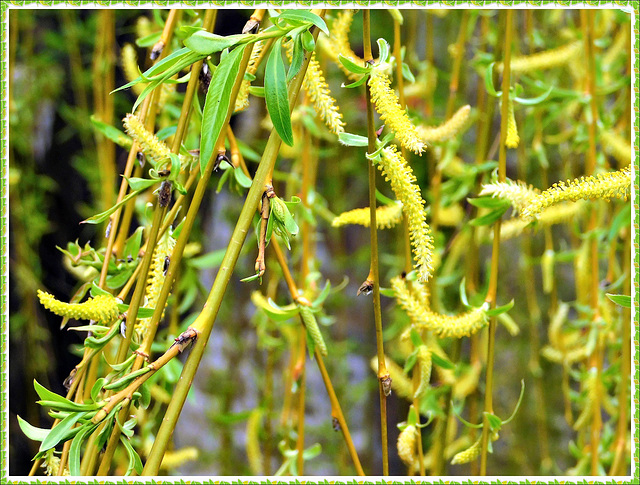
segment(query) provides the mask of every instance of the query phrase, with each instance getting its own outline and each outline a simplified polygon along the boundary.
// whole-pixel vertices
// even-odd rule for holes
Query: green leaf
[[[608,240],[613,241],[623,227],[631,227],[631,204],[625,204],[623,208],[618,212],[612,221],[608,235]]]
[[[379,63],[382,63],[387,62],[390,52],[390,46],[388,42],[384,39],[380,37],[377,41],[379,52]]]
[[[136,190],[128,195],[121,201],[109,209],[101,213],[95,215],[79,223],[83,224],[100,224],[112,215],[113,213],[130,200],[138,195],[143,190]]]
[[[43,440],[39,449],[39,451],[45,451],[54,447],[63,440],[80,418],[84,417],[85,412],[76,412],[71,414],[58,423],[47,435]]]
[[[123,270],[113,275],[109,275],[106,280],[106,286],[110,289],[117,289],[123,286],[129,279],[133,272],[133,268],[123,268]]]
[[[69,470],[71,476],[81,476],[80,465],[80,461],[81,447],[83,442],[86,438],[98,425],[86,425],[80,429],[80,430],[72,441],[69,452]]]
[[[345,88],[351,89],[359,86],[363,84],[368,80],[368,76],[366,75],[365,75],[361,77],[361,78],[354,82],[349,84],[342,84],[342,87]]]
[[[364,147],[368,146],[368,141],[367,137],[366,137],[345,132],[339,133],[339,141],[344,145],[351,146]]]
[[[99,394],[105,381],[105,377],[100,377],[102,378],[97,379],[93,386],[91,390],[91,398],[93,402],[99,401],[98,400]]]
[[[129,476],[134,470],[139,476],[143,470],[143,466],[140,458],[138,454],[134,449],[131,443],[128,438],[121,434],[120,439],[126,449],[129,460],[129,464],[124,476]]]
[[[480,208],[495,209],[502,208],[507,208],[511,204],[507,201],[497,197],[493,197],[485,196],[487,197],[473,198],[468,198],[467,200],[471,205]]]
[[[254,281],[258,279],[261,279],[261,275],[259,273],[255,273],[257,274],[251,275],[240,280],[242,282],[250,282]]]
[[[318,442],[312,446],[308,448],[303,451],[303,459],[306,461],[310,460],[314,458],[320,454],[322,450],[321,446]]]
[[[135,42],[137,46],[142,47],[150,47],[156,44],[160,39],[162,32],[158,31],[138,39]]]
[[[620,294],[614,294],[606,293],[606,295],[611,301],[620,306],[627,308],[631,308],[631,296],[624,295]]]
[[[249,89],[249,93],[254,96],[264,98],[265,96],[265,91],[264,87],[260,86],[250,86]]]
[[[184,41],[185,46],[191,50],[199,54],[208,56],[214,53],[223,51],[224,49],[231,48],[247,38],[247,34],[239,34],[226,36],[222,36],[209,32],[203,30],[199,30],[193,34]]]
[[[47,389],[39,383],[34,378],[34,388],[41,400],[46,401],[50,401],[74,405],[74,403],[64,397],[57,394]]]
[[[199,269],[208,269],[216,267],[220,265],[223,259],[226,249],[222,249],[213,251],[197,257],[189,259],[186,263],[190,266]]]
[[[292,56],[290,65],[287,74],[286,78],[286,82],[290,82],[300,70],[301,67],[304,61],[305,56],[304,49],[302,45],[302,41],[300,35],[293,40],[294,41]]]
[[[502,217],[502,215],[506,212],[508,208],[508,204],[502,208],[497,209],[492,211],[485,215],[474,219],[470,221],[470,224],[475,226],[490,225],[492,224]]]
[[[136,230],[127,240],[122,254],[124,258],[129,258],[136,259],[138,255],[141,245],[142,235],[144,228],[141,226],[136,229]]]
[[[234,175],[236,180],[241,186],[245,188],[249,188],[252,184],[252,180],[243,172],[242,168],[238,166],[234,168]]]
[[[287,90],[285,67],[281,52],[282,39],[280,38],[275,43],[270,53],[266,64],[264,81],[266,106],[275,130],[281,138],[283,142],[290,146],[293,146],[293,138]]]
[[[405,79],[411,83],[415,83],[415,78],[407,64],[403,62],[402,65],[402,74]]]
[[[304,10],[293,9],[289,10],[286,10],[279,14],[277,18],[281,20],[292,20],[296,22],[302,22],[309,23],[317,27],[328,36],[329,35],[329,31],[325,22],[322,18],[315,14],[311,12]]]
[[[91,115],[90,119],[95,128],[102,134],[110,140],[122,147],[128,149],[132,146],[132,139],[127,135],[121,131],[116,128],[97,119],[95,115]]]
[[[500,430],[500,429],[502,425],[503,424],[501,419],[497,416],[496,415],[491,413],[485,412],[485,416],[486,416],[490,426],[491,430],[495,431]]]
[[[341,54],[338,55],[339,60],[344,67],[351,72],[357,74],[367,74],[371,71],[372,67],[370,66],[362,66],[356,63],[350,59],[346,57]]]
[[[502,422],[503,425],[508,423],[512,421],[515,416],[521,405],[524,394],[525,388],[525,383],[523,378],[521,381],[521,390],[518,401],[514,410],[510,417],[506,420]]]
[[[212,77],[206,97],[201,126],[200,161],[201,174],[203,173],[216,148],[215,146],[224,124],[229,109],[231,92],[239,71],[239,67],[245,47],[241,46],[228,53],[221,61]]]
[[[316,44],[313,35],[307,30],[306,30],[300,35],[302,45],[307,52],[313,52],[315,49]]]
[[[417,354],[418,353],[414,352],[407,357],[403,370],[404,374],[410,372],[412,368],[413,368],[417,361]]]
[[[140,406],[145,409],[148,408],[149,405],[151,401],[151,393],[148,385],[146,383],[139,387],[139,389],[141,396],[140,402]]]
[[[498,315],[509,311],[514,305],[514,301],[513,299],[508,303],[506,304],[486,311],[486,315],[490,317]]]
[[[432,352],[432,358],[433,364],[434,364],[444,369],[448,369],[450,370],[455,368],[455,365],[449,360],[445,357],[442,357],[438,355],[434,352],[433,354]]]
[[[325,286],[321,292],[318,296],[312,303],[312,307],[317,308],[321,306],[328,296],[330,292],[331,288],[330,280],[329,282],[328,279],[325,285]]]
[[[487,67],[485,71],[484,82],[485,80],[485,87],[488,93],[492,96],[497,97],[501,95],[501,92],[496,92],[493,83],[493,73],[495,62],[491,62]]]
[[[532,98],[527,99],[518,97],[517,96],[513,98],[513,101],[518,103],[524,105],[530,106],[538,104],[547,99],[553,90],[553,86],[550,86],[548,90],[544,93],[539,96]]]
[[[18,415],[17,417],[19,425],[21,429],[26,436],[32,440],[42,442],[46,438],[50,431],[50,429],[36,428],[38,427],[33,426],[23,419]]]

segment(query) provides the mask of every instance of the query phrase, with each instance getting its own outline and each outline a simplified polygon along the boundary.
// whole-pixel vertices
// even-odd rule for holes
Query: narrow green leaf
[[[496,431],[500,429],[502,425],[502,421],[499,417],[494,414],[486,412],[485,413],[486,417],[489,422],[490,428],[494,431]]]
[[[513,101],[518,103],[524,105],[530,106],[538,104],[547,99],[553,90],[553,86],[550,86],[548,90],[544,93],[539,96],[532,98],[527,99],[518,97],[517,96],[513,98]]]
[[[135,42],[137,46],[142,47],[150,47],[156,44],[160,39],[162,32],[158,31],[138,39]]]
[[[368,146],[368,141],[367,137],[362,136],[349,133],[345,132],[339,133],[339,141],[344,145],[361,147]]]
[[[339,54],[338,58],[342,65],[347,69],[352,72],[356,74],[367,74],[372,70],[371,66],[362,66],[356,63],[349,58],[346,57],[341,54]]]
[[[379,62],[381,63],[385,62],[389,59],[390,51],[390,46],[388,42],[384,39],[380,37],[377,41],[379,52]]]
[[[185,46],[191,50],[199,54],[208,56],[214,53],[223,51],[224,49],[231,48],[247,38],[247,34],[239,34],[226,36],[222,36],[209,32],[203,30],[199,30],[193,34],[184,41]]]
[[[129,149],[132,144],[132,139],[127,135],[118,129],[97,119],[95,115],[91,115],[90,119],[95,128],[102,134],[110,140],[122,147]]]
[[[315,49],[316,44],[313,35],[307,30],[305,30],[301,35],[301,39],[302,45],[307,52],[313,52]]]
[[[252,180],[248,177],[246,175],[243,171],[241,167],[237,167],[235,168],[234,169],[234,175],[236,180],[241,186],[245,188],[249,188],[252,184]]]
[[[266,106],[275,130],[281,138],[283,142],[290,146],[293,146],[293,136],[287,91],[285,67],[282,57],[281,49],[282,39],[278,39],[274,44],[270,53],[266,64],[264,81]]]
[[[203,113],[201,129],[200,160],[201,173],[203,172],[214,153],[216,143],[225,122],[230,103],[230,95],[238,73],[240,64],[245,47],[240,46],[227,54],[221,61],[213,75],[206,98]]]
[[[402,62],[402,74],[405,79],[411,83],[415,83],[415,78],[409,67],[406,63]]]
[[[507,210],[509,206],[504,206],[506,207],[496,209],[485,215],[474,219],[470,221],[470,224],[475,226],[490,225],[492,224],[502,217],[502,216]]]
[[[309,23],[316,26],[323,32],[328,36],[329,35],[329,31],[325,22],[322,18],[315,14],[311,12],[304,10],[293,9],[291,10],[286,10],[279,14],[277,18],[281,20],[292,20],[298,22],[302,22]]]
[[[364,75],[358,80],[352,83],[348,84],[345,85],[343,82],[342,87],[345,88],[351,89],[359,86],[363,84],[368,80],[368,76]]]
[[[81,222],[81,224],[100,224],[108,218],[118,209],[125,204],[130,200],[138,195],[143,190],[136,190],[128,195],[121,201],[109,209],[101,213],[95,215]]]
[[[81,412],[77,412],[71,414],[61,421],[53,428],[51,430],[43,440],[39,449],[39,451],[45,451],[54,447],[62,441],[62,440],[78,421],[82,417],[87,413]]]
[[[139,476],[143,470],[143,466],[140,458],[138,454],[134,449],[131,443],[127,437],[121,434],[120,439],[125,447],[129,460],[129,464],[124,476],[130,476],[134,470]]]
[[[69,470],[71,476],[81,476],[80,465],[80,461],[81,447],[83,442],[89,434],[93,432],[97,425],[84,425],[76,435],[71,444],[69,452]]]
[[[33,426],[23,419],[18,415],[17,417],[19,425],[21,429],[26,436],[32,440],[42,442],[46,438],[50,431],[50,429],[36,428],[38,427]]]
[[[492,96],[497,97],[501,94],[495,90],[493,83],[493,71],[495,62],[491,62],[487,67],[485,71],[484,82],[485,80],[485,87],[488,93]]]
[[[444,369],[453,369],[456,367],[455,366],[451,361],[446,358],[440,356],[435,353],[432,353],[432,358],[433,364],[434,364]]]
[[[468,198],[467,201],[473,206],[480,208],[495,209],[508,207],[510,205],[508,201],[497,197],[491,197],[487,196],[487,197],[472,198]]]
[[[91,390],[91,398],[93,402],[99,401],[98,400],[99,394],[105,381],[105,377],[100,377],[102,378],[97,379],[93,386]]]
[[[264,98],[265,96],[265,91],[264,87],[260,86],[250,86],[249,89],[249,93],[254,96]]]
[[[130,257],[133,259],[137,258],[141,246],[142,234],[144,229],[142,226],[137,228],[135,232],[127,240],[123,252],[123,257],[126,259]]]
[[[624,295],[618,294],[614,294],[606,293],[606,295],[611,301],[620,306],[627,308],[631,308],[631,296]]]
[[[510,302],[504,305],[486,311],[486,315],[490,317],[498,315],[509,311],[514,305],[514,301],[513,298]]]
[[[301,36],[297,36],[293,41],[294,42],[292,56],[291,61],[288,72],[287,71],[286,81],[290,82],[293,77],[299,72],[304,60],[305,55],[303,46]]]

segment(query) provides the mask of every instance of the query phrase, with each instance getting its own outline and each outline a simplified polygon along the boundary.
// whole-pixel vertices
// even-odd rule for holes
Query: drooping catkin
[[[404,373],[403,369],[391,359],[385,355],[385,364],[390,376],[392,380],[391,385],[392,390],[399,396],[408,400],[413,401],[413,386],[411,381]],[[378,357],[373,357],[370,361],[370,365],[374,372],[378,372]]]
[[[145,298],[145,306],[151,308],[155,308],[157,304],[160,293],[165,280],[166,272],[176,241],[167,231],[157,244],[153,254],[151,266],[148,277]],[[140,319],[136,322],[135,328],[135,332],[138,338],[142,340],[148,331],[151,317]],[[165,316],[163,312],[161,319]]]
[[[171,152],[167,145],[162,141],[157,138],[154,134],[148,131],[135,114],[128,113],[123,120],[123,124],[126,132],[137,142],[140,149],[146,156],[152,159],[156,162],[163,160],[168,159]]]
[[[322,36],[320,44],[330,59],[335,62],[351,81],[359,79],[362,75],[354,73],[345,68],[339,60],[339,54],[350,59],[358,65],[364,65],[364,60],[355,54],[351,48],[348,37],[353,17],[353,10],[343,10],[338,13],[332,24],[330,32],[330,37],[325,40]]]
[[[510,63],[510,68],[512,73],[525,73],[553,68],[567,63],[578,55],[582,50],[583,44],[580,40],[564,46],[530,55],[513,57]],[[504,66],[498,63],[497,68],[501,72]]]
[[[509,96],[508,105],[508,110],[507,131],[505,141],[505,147],[514,149],[517,148],[519,143],[520,139],[517,128],[514,109],[514,105],[513,101]]]
[[[263,412],[261,408],[257,408],[252,410],[247,421],[246,436],[246,447],[245,445],[249,466],[253,475],[264,475],[264,459],[260,447],[259,434]]]
[[[411,468],[416,459],[416,445],[418,433],[416,427],[413,425],[408,425],[405,429],[401,431],[398,437],[397,444],[398,455],[407,467]]]
[[[403,203],[403,211],[407,216],[411,242],[416,262],[415,266],[418,272],[418,279],[422,282],[426,282],[429,278],[433,271],[433,240],[430,229],[426,221],[425,203],[413,172],[405,160],[399,153],[395,145],[390,145],[382,150],[378,166],[387,181],[389,181],[397,199]]]
[[[120,314],[118,307],[119,301],[114,297],[110,295],[100,295],[93,297],[82,303],[68,303],[59,301],[52,295],[41,290],[37,290],[37,295],[41,303],[46,309],[59,316],[80,320],[93,320],[103,324],[108,325],[114,322]]]
[[[443,142],[455,137],[463,131],[468,126],[470,118],[471,108],[469,105],[465,105],[453,114],[451,118],[441,125],[433,127],[425,126],[418,126],[417,128],[420,138],[426,143],[432,143]]]
[[[567,222],[580,217],[585,208],[584,200],[574,202],[566,202],[550,207],[537,215],[536,220],[539,228]],[[524,221],[517,217],[503,222],[501,227],[500,236],[501,240],[506,240],[520,235],[525,232],[531,221]],[[488,235],[491,240],[493,237],[493,231],[489,231]]]
[[[244,111],[249,105],[249,89],[251,85],[251,81],[247,79],[243,79],[236,99],[235,112]],[[260,58],[264,45],[263,41],[258,41],[253,44],[252,50],[246,71],[250,75],[254,76],[258,68],[258,59]]]
[[[381,65],[376,65],[371,71],[368,83],[370,89],[372,101],[381,118],[390,129],[394,132],[396,137],[402,146],[415,153],[420,154],[425,150],[426,146],[422,140],[416,127],[410,120],[406,112],[400,105],[398,98],[395,93],[390,87],[391,82],[384,70],[389,66],[385,62]]]
[[[140,16],[136,22],[136,34],[137,40],[151,35],[152,31],[151,26],[151,22],[148,17],[144,16]]]
[[[602,144],[606,152],[612,154],[620,163],[627,165],[631,163],[632,149],[630,141],[614,132],[609,130],[600,132]]]
[[[525,206],[527,206],[534,197],[540,194],[539,190],[521,181],[514,181],[506,178],[505,182],[496,182],[484,184],[479,195],[484,196],[490,195],[495,198],[505,199],[509,202],[516,212],[521,212]]]
[[[471,462],[478,458],[482,449],[482,436],[477,441],[472,444],[469,448],[463,451],[456,454],[450,463],[454,465],[459,464],[463,464]],[[490,438],[492,441],[496,441],[499,437],[497,432],[493,432]]]
[[[306,329],[313,341],[316,347],[323,356],[327,356],[328,353],[326,345],[321,333],[316,319],[311,309],[305,305],[299,305],[300,314],[305,325]]]
[[[137,56],[135,48],[132,44],[127,43],[123,47],[121,53],[121,63],[126,80],[130,82],[138,78],[140,74],[139,69]],[[132,91],[137,95],[141,94],[146,84],[142,83],[138,83],[131,87]]]
[[[188,462],[197,460],[199,455],[199,451],[197,447],[190,446],[166,452],[162,459],[161,468],[169,470],[183,465]]]
[[[376,207],[376,224],[378,229],[384,229],[393,227],[402,221],[403,216],[402,209],[402,203],[397,203]],[[370,208],[363,208],[355,209],[343,213],[336,217],[332,222],[332,227],[340,227],[346,225],[361,225],[366,227],[370,227]]]
[[[429,386],[430,376],[431,378],[432,363],[431,352],[426,345],[422,345],[418,348],[417,359],[417,364],[419,367],[419,384],[414,394],[414,398],[418,399],[425,393]]]
[[[565,182],[561,181],[531,199],[521,213],[521,217],[525,220],[531,220],[546,208],[564,201],[574,201],[582,199],[601,199],[608,200],[612,198],[620,198],[626,200],[629,195],[631,183],[631,175],[630,166],[619,171],[604,173],[593,176],[584,177]]]
[[[598,390],[598,372],[597,368],[593,367],[589,369],[588,374],[584,382],[585,397],[584,398],[584,406],[580,414],[576,420],[573,426],[575,430],[579,430],[586,426],[590,419],[593,413],[594,403],[597,398]]]

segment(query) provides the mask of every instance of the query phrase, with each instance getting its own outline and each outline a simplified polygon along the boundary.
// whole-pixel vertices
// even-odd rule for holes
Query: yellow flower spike
[[[142,16],[137,19],[136,24],[136,34],[137,40],[148,36],[152,33],[151,26],[151,22],[148,17]]]
[[[169,159],[170,150],[166,144],[145,128],[136,115],[132,114],[128,114],[123,120],[123,124],[126,132],[137,142],[141,150],[146,156],[151,158],[156,162],[165,159]]]
[[[264,469],[263,465],[264,461],[260,447],[259,438],[260,427],[263,413],[260,408],[253,409],[247,421],[246,436],[246,444],[245,446],[250,469],[253,475],[264,475]]]
[[[426,148],[415,125],[410,120],[405,110],[401,108],[399,101],[395,93],[390,87],[391,81],[384,71],[389,67],[387,63],[375,65],[371,71],[368,83],[371,93],[372,100],[381,118],[395,134],[401,145],[417,154],[421,154]]]
[[[513,57],[510,63],[511,72],[520,74],[548,69],[563,65],[567,63],[571,60],[577,57],[582,50],[584,44],[580,41],[576,41],[564,46],[546,51],[530,55]],[[496,66],[502,72],[503,66],[501,63]]]
[[[170,258],[172,254],[176,241],[167,231],[158,243],[155,248],[147,282],[145,307],[155,308],[157,304],[159,295],[165,280],[166,271],[170,263]],[[141,341],[147,333],[152,318],[146,318],[137,320],[135,327],[135,333]],[[163,312],[161,319],[165,316]]]
[[[620,162],[627,165],[631,163],[631,157],[632,149],[630,141],[614,132],[609,130],[601,132],[601,138],[602,144],[606,152],[612,155]]]
[[[382,150],[380,159],[377,165],[384,175],[386,180],[389,181],[397,199],[403,203],[403,211],[407,216],[411,242],[415,258],[419,281],[426,283],[433,271],[433,240],[429,226],[426,222],[425,203],[422,197],[420,187],[416,184],[416,179],[411,169],[403,157],[399,154],[395,145],[390,145]]]
[[[316,347],[319,351],[321,355],[326,356],[328,355],[328,351],[314,314],[308,306],[299,304],[300,314],[305,325],[307,331],[311,337]]]
[[[470,118],[471,108],[469,105],[465,105],[458,110],[451,118],[441,125],[434,127],[417,126],[417,128],[421,139],[426,143],[434,143],[446,141],[456,136],[463,131],[468,125]]]
[[[508,113],[507,130],[505,142],[505,147],[514,149],[517,148],[520,140],[517,129],[514,110],[514,104],[510,97],[508,103]]]
[[[384,229],[393,227],[402,221],[402,204],[398,202],[397,203],[376,207],[376,221],[378,229]],[[361,225],[365,227],[370,227],[370,208],[363,208],[355,209],[343,213],[336,217],[332,222],[332,227],[340,227],[346,225]]]
[[[573,220],[580,216],[585,208],[584,200],[574,202],[566,202],[550,207],[541,213],[536,218],[539,227],[545,227]],[[530,223],[519,218],[513,218],[502,223],[500,237],[502,241],[518,236],[527,230]],[[493,237],[493,232],[489,231],[488,236],[491,241]]]
[[[175,450],[166,452],[162,459],[161,468],[164,469],[172,469],[184,465],[184,463],[197,460],[199,456],[199,452],[198,448],[191,446]]]
[[[350,46],[348,36],[353,18],[353,10],[346,10],[339,12],[331,27],[330,36],[328,39],[321,37],[321,46],[330,59],[335,62],[342,71],[346,74],[348,78],[354,81],[360,79],[361,75],[353,73],[344,67],[339,60],[339,54],[350,59],[359,65],[364,65],[364,60],[355,54]]]
[[[107,325],[113,323],[120,314],[118,307],[119,301],[114,297],[110,295],[99,295],[89,299],[85,302],[81,303],[68,303],[62,302],[54,298],[51,294],[38,290],[37,295],[42,305],[53,313],[59,316],[80,320],[93,320]]]
[[[326,81],[319,63],[316,58],[315,52],[313,51],[304,80],[303,86],[307,95],[313,104],[316,114],[322,119],[329,130],[336,135],[343,133],[345,124],[339,111],[335,100],[330,93],[329,87]],[[293,50],[293,42],[287,42],[287,56],[292,60]]]
[[[419,399],[426,391],[428,389],[431,376],[432,364],[431,352],[426,345],[422,345],[418,348],[417,359],[417,363],[419,366],[419,384],[414,394],[414,399]]]
[[[532,198],[521,213],[522,220],[531,220],[538,214],[547,208],[564,201],[574,201],[582,199],[601,199],[608,200],[612,198],[620,198],[626,200],[629,195],[631,183],[631,169],[627,167],[619,171],[603,173],[594,176],[590,176],[565,182],[561,181],[556,183],[552,187]]]
[[[398,437],[397,444],[398,455],[407,467],[411,468],[415,461],[416,457],[416,445],[418,433],[416,427],[413,425],[408,425],[405,429],[401,431]]]
[[[413,401],[413,385],[411,381],[404,373],[403,369],[391,359],[385,355],[385,364],[392,380],[391,385],[392,389],[397,395],[410,401]],[[378,372],[378,361],[377,357],[373,357],[370,361],[370,365],[374,372]]]
[[[593,406],[594,402],[597,398],[598,390],[598,373],[597,368],[593,367],[588,370],[588,375],[584,383],[584,389],[586,392],[585,405],[573,426],[574,430],[579,430],[587,425],[593,413]]]
[[[418,300],[409,290],[406,280],[401,277],[395,277],[390,280],[391,287],[399,304],[405,311],[409,317],[412,323],[421,322],[426,320],[430,314],[428,307]]]
[[[475,460],[479,457],[482,447],[482,436],[477,441],[472,444],[469,448],[463,451],[456,454],[450,463],[454,465],[459,464],[463,464],[471,462]],[[495,441],[499,438],[498,433],[493,433],[491,437],[491,441]]]
[[[137,56],[135,48],[132,44],[126,43],[122,49],[121,54],[121,63],[126,80],[130,82],[138,78],[139,76],[139,68]],[[144,89],[146,85],[145,83],[138,83],[131,87],[132,91],[137,95],[140,95]]]
[[[241,86],[236,99],[235,112],[239,112],[245,110],[249,105],[249,89],[251,85],[251,80],[243,79]],[[262,52],[264,45],[263,41],[259,41],[254,43],[249,61],[247,67],[246,72],[251,75],[255,75],[258,68],[257,62]]]
[[[479,196],[485,196],[490,195],[495,198],[506,199],[517,212],[521,212],[525,206],[529,204],[534,197],[540,194],[540,191],[532,186],[520,181],[515,181],[508,179],[504,182],[496,182],[483,185]]]

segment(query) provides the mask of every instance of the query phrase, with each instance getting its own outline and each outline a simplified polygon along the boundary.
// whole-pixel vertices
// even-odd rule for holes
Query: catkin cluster
[[[348,36],[353,18],[353,10],[345,10],[338,13],[331,27],[331,34],[327,41],[321,43],[326,53],[330,59],[337,63],[339,67],[346,75],[351,80],[358,80],[361,76],[350,71],[339,62],[339,54],[350,59],[357,64],[364,65],[364,61],[355,54],[350,46]]]
[[[524,56],[512,57],[510,64],[511,73],[525,73],[553,68],[567,63],[578,55],[582,50],[583,42],[577,41],[561,47],[530,55]],[[500,71],[503,69],[503,64],[497,66]]]
[[[235,112],[244,111],[249,105],[249,89],[251,85],[251,81],[247,79],[243,79],[236,99]],[[258,60],[260,59],[264,45],[263,41],[257,41],[252,45],[252,50],[246,71],[250,75],[255,75],[258,68]]]
[[[516,212],[521,212],[523,208],[530,204],[531,200],[536,196],[540,194],[540,191],[532,186],[520,181],[514,181],[506,178],[505,182],[495,182],[483,185],[479,196],[485,196],[490,195],[495,198],[505,199],[509,202]]]
[[[399,153],[395,145],[390,145],[382,150],[378,165],[386,180],[389,181],[397,199],[403,203],[403,211],[407,216],[411,242],[415,257],[418,274],[420,282],[426,282],[429,278],[433,271],[433,240],[429,226],[426,222],[425,203],[413,172],[405,160]]]
[[[123,123],[125,130],[138,144],[141,151],[148,157],[152,159],[156,162],[163,160],[168,159],[171,152],[167,145],[146,129],[144,125],[135,114],[130,113],[123,119]]]
[[[402,221],[402,203],[397,203],[376,207],[376,225],[378,229],[384,229],[393,227]],[[369,227],[371,222],[370,215],[370,208],[360,208],[345,212],[334,218],[332,222],[332,227],[339,227],[352,224]]]
[[[385,355],[385,365],[391,379],[391,388],[397,395],[410,401],[413,399],[414,392],[413,391],[413,385],[411,381],[404,372],[403,368],[394,361]],[[376,373],[378,370],[378,357],[373,357],[370,361],[370,366]]]
[[[407,467],[411,469],[416,459],[416,446],[418,433],[416,427],[413,425],[409,425],[403,430],[402,430],[398,437],[397,444],[398,455]]]
[[[612,198],[620,198],[626,200],[629,195],[631,183],[631,169],[627,167],[619,171],[605,173],[564,182],[558,182],[544,192],[533,197],[522,211],[520,216],[525,220],[530,220],[547,208],[565,201],[576,201],[582,199],[601,199],[608,200]]]
[[[508,102],[507,125],[507,129],[505,141],[505,147],[514,149],[517,148],[520,140],[517,128],[514,109],[514,105],[513,101],[509,96]]]
[[[118,306],[118,300],[114,297],[110,295],[100,295],[93,297],[82,303],[70,303],[62,302],[54,298],[51,294],[38,290],[37,295],[42,305],[47,309],[59,316],[80,320],[92,320],[107,325],[111,324],[116,320],[120,313]]]
[[[390,86],[391,81],[384,71],[388,65],[384,64],[375,66],[371,71],[368,83],[370,89],[372,100],[381,118],[395,134],[401,145],[417,154],[421,154],[425,150],[426,146],[422,140],[416,127],[410,120],[405,110],[401,107],[398,99],[395,93]]]

